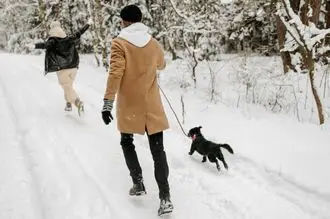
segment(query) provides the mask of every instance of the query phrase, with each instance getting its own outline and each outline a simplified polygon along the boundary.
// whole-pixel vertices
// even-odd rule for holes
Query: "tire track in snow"
[[[325,219],[330,217],[330,197],[325,196],[297,184],[272,171],[264,170],[254,162],[248,158],[240,156],[233,160],[236,162],[232,162],[237,176],[241,176],[243,180],[249,181],[255,185],[276,195],[280,197],[286,201],[296,206],[302,211],[311,217],[316,218]],[[324,215],[329,215],[325,217]]]
[[[113,195],[110,191],[107,190],[106,186],[103,185],[100,180],[97,181],[91,172],[88,172],[86,168],[85,169],[75,152],[74,148],[72,145],[72,138],[70,141],[71,136],[60,128],[64,125],[60,123],[66,121],[62,120],[59,120],[56,124],[54,129],[57,136],[61,136],[66,141],[63,141],[63,148],[65,148],[68,155],[70,155],[72,159],[69,160],[74,160],[76,165],[79,166],[79,169],[89,182],[95,188],[105,204],[106,202],[109,209],[111,205],[111,211],[112,215],[116,218],[131,218],[127,213],[122,211],[123,206],[119,206],[118,202],[114,199],[107,198],[105,194],[108,194],[108,196]],[[72,126],[72,131],[78,127],[82,127],[80,125],[84,125],[89,124],[88,129],[92,123],[86,121],[87,118],[78,118],[70,113],[66,116],[75,121],[75,125]],[[49,119],[51,114],[58,114],[58,109],[49,113],[41,112]],[[56,89],[60,89],[57,80],[49,80],[47,81],[56,86]],[[85,103],[85,107],[88,106],[95,109],[95,105],[89,103]],[[70,124],[65,124],[66,128]],[[80,126],[76,126],[78,122]],[[30,65],[34,67],[36,65]],[[77,112],[71,112],[75,114]],[[84,131],[88,131],[85,128]],[[91,88],[90,86],[87,88]]]
[[[29,121],[23,121],[23,126],[31,121],[41,119],[43,123],[37,123],[33,125],[39,126],[43,132],[44,136],[40,138],[38,129],[26,130],[24,139],[22,139],[27,151],[32,149],[35,156],[30,159],[30,163],[33,163],[34,169],[33,173],[35,177],[35,184],[40,190],[36,189],[43,198],[44,209],[42,218],[71,218],[110,218],[110,214],[105,210],[110,208],[96,184],[92,182],[92,178],[88,176],[77,162],[66,145],[62,146],[63,142],[58,143],[54,136],[58,134],[54,128],[47,127],[46,123],[51,126],[52,122],[46,112],[48,110],[43,103],[44,97],[40,91],[34,91],[34,87],[28,86],[31,81],[28,77],[32,77],[31,73],[19,80],[6,77],[7,86],[11,86],[15,83],[9,84],[13,81],[24,81],[24,85],[21,85],[20,90],[15,89],[15,93],[7,94],[8,97],[18,99],[16,95],[25,95],[24,99],[28,99],[31,105],[31,99],[36,110],[34,113],[38,114],[38,118],[30,119],[26,119]],[[49,159],[55,164],[49,167],[50,174],[45,178],[46,169],[39,166],[46,163],[41,162],[42,159],[46,160]],[[24,119],[22,116],[17,116],[17,107],[11,106],[16,118],[16,121]],[[11,72],[11,77],[15,77],[21,68],[15,68],[15,72]],[[62,201],[67,201],[73,197],[69,206],[59,203]],[[77,206],[77,212],[72,211],[69,207]],[[61,168],[55,168],[55,165],[61,166]],[[17,121],[18,128],[22,128]],[[43,146],[38,142],[43,141]],[[90,197],[85,197],[89,192]],[[68,173],[68,167],[72,171]],[[62,177],[62,179],[56,179],[56,177]],[[19,109],[24,111],[24,107]],[[90,203],[90,206],[85,205]],[[47,158],[40,158],[43,156]],[[89,208],[91,205],[92,209]]]
[[[63,131],[62,131],[57,128],[56,131],[59,135],[60,136],[64,137],[65,141],[63,142],[65,142],[64,146],[66,150],[68,155],[71,157],[70,161],[74,160],[74,162],[80,170],[84,176],[89,182],[95,189],[100,196],[102,200],[107,206],[111,211],[115,216],[117,218],[129,218],[125,212],[121,212],[122,207],[119,207],[117,203],[108,199],[105,195],[104,190],[105,188],[92,177],[92,174],[87,171],[81,163],[75,152],[75,151],[72,146],[72,144]],[[78,120],[77,122],[82,122]],[[75,117],[70,117],[73,118]]]
[[[256,164],[239,156],[238,158],[225,155],[229,165],[229,172],[218,174],[214,166],[208,163],[204,164],[201,163],[199,157],[190,159],[186,152],[182,151],[184,155],[171,153],[170,147],[167,147],[168,158],[171,166],[171,177],[174,201],[175,207],[175,213],[180,212],[184,212],[180,215],[187,215],[187,218],[201,216],[207,218],[210,216],[223,219],[230,218],[276,218],[276,214],[272,215],[265,215],[265,213],[279,211],[286,209],[292,213],[283,218],[287,218],[291,215],[291,218],[314,218],[327,213],[326,209],[317,214],[319,204],[326,206],[326,201],[312,196],[308,196],[308,192],[298,186],[285,181],[281,177],[273,179],[272,173],[266,172]],[[55,137],[52,141],[54,147],[62,142],[62,147],[57,150],[57,159],[61,159],[62,170],[66,165],[67,160],[75,160],[79,163],[79,157],[72,158],[74,151],[72,144],[68,138],[60,129],[60,124],[53,124],[56,126],[52,130],[48,132],[48,137],[52,135],[56,136],[67,137],[67,139],[61,140]],[[95,180],[95,183],[99,185],[100,192],[106,194],[108,202],[112,200],[108,189],[102,183]],[[145,164],[150,157],[149,147],[145,146],[146,153],[139,155]],[[99,93],[100,91],[88,83],[85,90],[93,89],[95,93]],[[274,204],[267,210],[259,209],[265,206],[265,201]],[[81,165],[80,173],[85,171],[85,173],[95,179],[96,178]],[[42,115],[51,122],[50,116],[56,113],[52,111]],[[186,145],[186,142],[180,137],[176,143]],[[44,109],[47,109],[47,104],[38,103],[37,105]],[[308,207],[308,202],[303,199],[316,200],[316,203],[311,203]],[[146,145],[147,141],[138,140],[139,145]],[[66,159],[60,158],[65,151],[68,153]],[[85,87],[85,81],[81,81],[80,86]],[[41,101],[44,100],[41,96],[36,98]],[[171,138],[175,136],[178,132],[172,133]],[[74,169],[80,165],[70,163],[77,166],[71,169]],[[245,188],[252,191],[244,191]],[[280,205],[274,205],[277,201]],[[192,200],[196,198],[197,196],[199,200]],[[176,152],[179,150],[172,150]],[[64,172],[68,173],[66,169]]]
[[[12,113],[7,116],[11,118],[14,123],[15,131],[17,134],[18,144],[23,158],[23,162],[26,168],[26,170],[31,177],[32,182],[31,185],[33,189],[33,193],[32,196],[33,202],[37,204],[38,213],[37,211],[38,218],[42,219],[46,218],[45,208],[43,204],[43,203],[39,190],[37,189],[39,186],[37,178],[33,171],[33,162],[32,162],[30,157],[29,156],[29,152],[27,149],[27,145],[26,145],[24,140],[25,138],[26,130],[20,128],[18,119],[15,113],[15,110],[12,104],[9,100],[8,97],[9,97],[8,92],[4,84],[4,78],[3,78],[0,73],[0,88],[4,95],[5,101],[7,105]]]
[[[234,180],[224,172],[219,173],[213,165],[202,163],[199,158],[191,157],[187,156],[187,158],[182,160],[177,158],[172,153],[171,158],[171,163],[174,163],[172,176],[176,182],[177,182],[181,189],[192,187],[195,194],[199,198],[201,203],[198,205],[203,205],[208,208],[214,218],[231,219],[250,219],[263,218],[252,206],[252,204],[245,201],[239,192],[234,190],[241,183]],[[183,163],[184,161],[188,163]]]
[[[191,157],[187,155],[183,157],[177,154],[171,153],[169,157],[172,164],[172,171],[171,175],[175,177],[175,180],[182,188],[191,186],[196,188],[196,192],[202,202],[205,206],[209,206],[210,211],[213,211],[217,218],[265,218],[265,214],[272,213],[266,218],[329,218],[330,214],[330,204],[329,199],[302,188],[298,185],[294,184],[280,176],[277,176],[273,173],[263,169],[252,161],[237,154],[233,156],[225,152],[224,154],[229,166],[229,172],[222,168],[222,172],[218,173],[214,165],[208,162],[203,164],[201,161],[201,156],[196,154]],[[178,145],[188,145],[186,139],[178,138]],[[189,148],[186,147],[187,153]]]
[[[189,184],[193,183],[196,189],[202,191],[201,194],[202,203],[212,211],[220,218],[263,218],[266,216],[262,213],[268,211],[259,210],[257,204],[268,200],[261,197],[267,195],[274,205],[270,212],[280,209],[288,211],[294,219],[302,216],[306,218],[312,217],[316,215],[322,218],[322,214],[327,212],[326,210],[327,204],[324,204],[324,200],[316,201],[320,204],[312,203],[309,207],[303,202],[307,191],[300,191],[298,185],[291,185],[296,189],[297,193],[288,193],[290,189],[285,189],[287,185],[283,180],[279,182],[278,189],[271,186],[275,183],[271,178],[271,174],[264,171],[257,171],[261,168],[256,165],[249,165],[249,162],[243,162],[236,166],[235,165],[236,160],[227,155],[225,159],[232,160],[233,165],[230,169],[229,173],[219,174],[212,181],[216,184],[218,180],[226,180],[221,185],[232,193],[222,191],[225,189],[213,191],[214,185],[204,180],[212,172],[216,172],[214,167],[211,165],[204,166],[199,160],[195,168],[199,170],[195,172],[187,171],[180,171],[176,170],[184,167],[189,169],[188,165],[182,162],[182,156],[170,152],[169,147],[166,152],[172,156],[169,158],[174,164],[171,169],[171,175],[177,180],[183,175],[191,180]],[[96,93],[100,93],[100,89],[95,87],[87,80],[83,80],[80,85],[89,91],[92,90]],[[243,193],[233,191],[236,187],[254,187],[255,195],[247,192]],[[144,146],[146,153],[149,153],[149,148],[146,139],[142,140],[138,138],[136,143],[140,146]],[[245,200],[247,195],[253,197],[254,195],[259,196],[260,200],[253,202],[249,200]],[[149,154],[140,154],[140,158],[148,158]],[[285,202],[280,206],[276,206],[276,201]],[[260,182],[260,180],[255,180],[261,177],[266,178],[264,182]],[[191,189],[193,186],[186,184]],[[246,172],[243,169],[247,165]],[[315,213],[321,209],[321,213]],[[230,186],[232,182],[235,186]],[[284,197],[289,195],[289,199]],[[237,177],[232,174],[237,174]],[[205,172],[205,167],[207,171]]]
[[[88,172],[86,168],[82,165],[79,159],[76,155],[74,148],[70,140],[67,132],[63,132],[60,127],[64,125],[62,124],[58,123],[54,129],[58,135],[63,137],[66,136],[64,143],[65,147],[66,147],[68,152],[72,155],[72,157],[85,175],[95,187],[98,191],[98,192],[103,198],[104,202],[108,203],[109,208],[112,207],[112,212],[116,218],[131,218],[127,213],[122,211],[123,207],[119,206],[117,201],[113,199],[108,198],[107,196],[113,195],[107,188],[106,186],[102,184],[100,180],[95,180],[95,176],[91,173]],[[89,124],[90,127],[91,123],[85,121],[86,118],[77,118],[73,115],[68,114],[67,117],[74,121],[76,125],[79,123],[79,125],[84,125]],[[60,90],[57,79],[53,78],[46,81],[55,86],[57,90]],[[55,110],[48,114],[43,111],[43,114],[48,115],[45,117],[49,117],[51,113],[52,114],[58,114],[58,110]],[[95,105],[91,103],[85,103],[85,107],[89,106],[94,109],[96,109]],[[88,91],[94,90],[93,87],[83,85],[83,87],[86,87]],[[41,69],[33,63],[28,64],[33,68]],[[73,129],[77,128],[77,126],[73,126]],[[63,119],[61,122],[65,122]],[[67,127],[68,124],[65,125]],[[74,113],[76,112],[71,112]]]
[[[181,158],[167,150],[171,156],[170,160],[174,163],[174,168],[171,168],[171,174],[175,178],[180,178],[180,174],[185,175],[185,178],[195,178],[196,186],[197,190],[203,191],[202,199],[202,203],[210,209],[210,211],[213,211],[215,215],[220,218],[263,218],[264,216],[261,211],[254,207],[252,202],[250,203],[243,199],[239,193],[231,194],[227,197],[220,194],[219,192],[215,193],[209,188],[213,188],[208,183],[201,179],[207,176],[203,174],[205,173],[200,174],[199,171],[196,174],[191,172],[187,173],[178,173],[175,169],[184,167],[188,167],[181,162]],[[289,204],[286,206],[282,206],[282,208],[286,208],[290,210],[292,215],[299,215],[303,212],[307,215],[311,215],[311,212],[306,211],[300,208],[295,210],[290,206],[296,203],[291,203],[291,201],[286,199],[285,201]],[[239,174],[243,176],[238,182],[236,177],[235,179],[235,183],[241,185],[245,185],[248,178],[249,180],[253,176],[247,176],[242,173]],[[139,147],[144,145],[144,149],[148,152],[149,148],[147,145],[148,143],[146,139],[142,140],[138,140]],[[89,90],[93,90],[93,92],[97,93],[100,91],[89,84],[84,87]],[[281,198],[276,194],[271,193],[269,194],[263,191],[258,195],[265,194],[276,197],[276,199]],[[215,171],[215,168],[207,165],[208,173]],[[231,174],[227,175],[226,172],[224,176],[223,174],[217,175],[220,177],[226,177],[231,176]],[[205,164],[204,166],[202,163],[197,165],[205,169]],[[140,155],[141,158],[148,158],[144,155]],[[257,168],[257,166],[249,168],[253,169]],[[204,172],[206,171],[201,169],[200,171]],[[256,184],[259,185],[257,181],[255,181]],[[197,176],[202,175],[203,177]]]

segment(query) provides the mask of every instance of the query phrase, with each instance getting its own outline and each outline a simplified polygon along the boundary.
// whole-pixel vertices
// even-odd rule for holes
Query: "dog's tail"
[[[234,154],[234,152],[232,148],[231,149],[230,145],[226,144],[219,144],[219,148],[220,147],[224,148],[230,152],[228,153]]]

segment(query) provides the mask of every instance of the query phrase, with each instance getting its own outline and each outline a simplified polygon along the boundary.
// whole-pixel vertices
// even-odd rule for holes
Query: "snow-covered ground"
[[[157,188],[153,175],[153,163],[145,135],[136,137],[136,146],[144,174],[148,195],[143,197],[131,198],[128,193],[131,183],[119,143],[119,134],[114,123],[108,127],[103,124],[100,114],[105,84],[107,76],[103,68],[94,68],[92,57],[82,56],[76,87],[81,97],[85,101],[86,115],[80,119],[75,111],[68,115],[63,112],[64,103],[62,91],[54,74],[43,77],[43,56],[24,56],[1,53],[0,61],[0,219],[79,219],[140,218],[146,219],[157,218],[157,209],[159,204]],[[194,126],[202,125],[203,134],[211,140],[229,143],[237,153],[231,155],[224,150],[224,154],[229,166],[229,171],[217,172],[215,166],[208,163],[201,163],[201,156],[194,154],[191,158],[188,154],[191,141],[183,136],[169,107],[164,103],[172,128],[165,133],[165,145],[170,167],[170,183],[175,210],[170,218],[184,219],[183,218],[259,219],[285,218],[289,219],[330,218],[330,173],[327,169],[330,165],[330,140],[329,123],[321,128],[316,125],[299,123],[292,117],[268,113],[258,107],[248,116],[239,110],[220,103],[216,104],[209,102],[201,84],[197,89],[189,88],[183,93],[186,113],[184,126],[186,130]],[[178,73],[180,66],[173,62],[160,76],[160,84],[180,116],[182,90],[179,86],[182,75]]]

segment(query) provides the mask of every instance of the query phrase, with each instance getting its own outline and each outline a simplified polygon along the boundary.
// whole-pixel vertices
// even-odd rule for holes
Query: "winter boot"
[[[158,216],[167,215],[165,214],[169,214],[173,211],[173,207],[174,208],[169,196],[167,196],[160,199],[160,206],[158,210]]]
[[[146,190],[144,185],[143,182],[144,181],[141,181],[135,184],[133,184],[133,186],[129,191],[129,195],[132,196],[139,196],[144,195],[146,194]]]
[[[67,102],[65,107],[64,110],[68,112],[71,111],[72,111],[72,104],[69,102]]]
[[[78,98],[75,100],[75,106],[77,107],[79,116],[81,116],[81,115],[84,111],[84,105],[82,101]]]

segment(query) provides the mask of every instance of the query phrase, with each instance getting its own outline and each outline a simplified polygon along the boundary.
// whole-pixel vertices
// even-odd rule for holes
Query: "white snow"
[[[63,111],[64,103],[62,91],[54,74],[43,77],[43,56],[25,56],[0,53],[0,219],[109,219],[140,218],[146,219],[157,218],[157,209],[159,204],[157,186],[153,176],[153,163],[147,141],[146,136],[136,136],[136,148],[142,167],[148,194],[143,197],[130,198],[127,193],[131,183],[119,143],[120,137],[115,124],[107,127],[103,124],[100,114],[107,75],[103,68],[95,68],[92,56],[82,56],[76,86],[81,97],[85,102],[86,116],[80,119],[75,111],[66,115]],[[180,80],[190,74],[181,69],[180,62],[169,63],[166,70],[160,74],[160,84],[168,96],[177,112],[181,116],[181,94],[186,108],[185,130],[201,124],[203,133],[208,139],[221,143],[229,143],[235,151],[234,156],[224,151],[229,167],[228,171],[217,172],[215,166],[209,163],[201,163],[201,156],[195,153],[191,158],[188,154],[191,141],[183,136],[166,102],[164,103],[171,126],[170,130],[166,131],[164,141],[170,168],[170,183],[174,212],[170,218],[189,219],[201,218],[242,219],[279,219],[330,218],[330,173],[327,169],[330,165],[330,141],[329,124],[322,127],[315,125],[298,123],[294,118],[269,113],[257,107],[248,115],[232,107],[226,106],[222,102],[210,103],[204,91],[209,83],[204,73],[197,76],[198,89],[188,88],[184,91],[180,88]],[[220,81],[217,86],[224,88],[230,85]],[[229,71],[229,66],[219,73]]]

